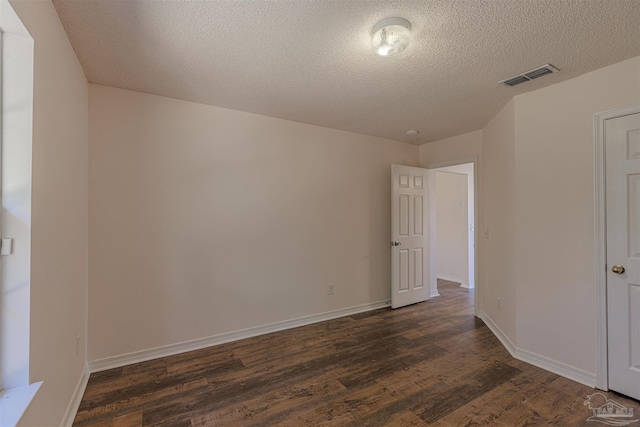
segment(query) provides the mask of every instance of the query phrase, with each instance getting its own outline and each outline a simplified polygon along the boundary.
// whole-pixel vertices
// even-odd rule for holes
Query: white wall
[[[483,128],[483,155],[484,167],[483,180],[484,184],[483,201],[483,228],[479,230],[483,241],[482,288],[482,310],[511,341],[515,342],[516,308],[515,198],[516,194],[515,177],[515,164],[514,101],[512,100]]]
[[[596,327],[594,245],[594,198],[593,117],[595,113],[640,102],[640,56],[552,86],[515,97],[516,169],[516,198],[515,225],[518,231],[516,246],[518,278],[517,303],[517,345],[524,350],[547,357],[591,374],[596,373]]]
[[[436,171],[436,248],[437,270],[438,277],[468,286],[469,265],[468,260],[468,188],[467,175],[448,172]]]
[[[86,79],[71,47],[52,3],[46,0],[11,1],[13,7],[33,38],[35,50],[32,175],[31,284],[30,345],[30,380],[45,382],[23,418],[21,425],[30,426],[59,425],[76,387],[84,372],[86,357],[85,351],[86,325],[88,222],[88,91]],[[76,354],[76,336],[81,336],[80,353]]]
[[[90,84],[90,227],[89,360],[96,360],[357,305],[390,299],[390,164],[417,165],[418,146],[193,103]],[[327,284],[335,284],[335,296],[327,295]]]

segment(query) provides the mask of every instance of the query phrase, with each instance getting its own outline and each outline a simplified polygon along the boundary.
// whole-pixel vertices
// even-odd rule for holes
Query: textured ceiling
[[[420,144],[482,128],[510,98],[640,54],[640,0],[248,0],[238,1],[216,0],[169,1],[139,0],[54,0],[59,16],[90,82],[365,134]],[[395,16],[405,17],[412,23],[412,42],[405,52],[393,57],[378,57],[370,47],[370,29],[381,19]],[[496,82],[546,63],[556,66],[561,72],[512,88]],[[419,136],[406,136],[408,129],[420,130]]]

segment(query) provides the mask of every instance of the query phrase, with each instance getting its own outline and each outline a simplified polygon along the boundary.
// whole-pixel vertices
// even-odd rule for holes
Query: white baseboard
[[[465,281],[464,280],[458,277],[447,275],[441,274],[437,274],[437,278],[443,280],[451,281],[457,283],[462,283]]]
[[[478,316],[487,326],[503,345],[510,355],[515,358],[516,352],[516,347],[506,334],[498,327],[488,315],[482,311],[478,312]]]
[[[435,290],[431,290],[430,293],[430,298],[435,297],[441,296],[440,295],[437,289]]]
[[[590,387],[596,387],[597,380],[595,375],[568,365],[522,349],[517,348],[515,358],[559,375]]]
[[[577,382],[592,387],[596,387],[596,375],[537,354],[517,347],[484,312],[479,312],[478,317],[484,321],[487,326],[503,345],[512,357]]]
[[[88,371],[92,373],[168,356],[174,355],[243,339],[307,325],[346,316],[390,306],[390,301],[381,301],[373,303],[365,304],[318,314],[246,329],[164,346],[91,361],[88,364]]]
[[[440,274],[438,274],[437,277],[438,279],[445,280],[457,283],[460,283],[460,287],[462,287],[468,289],[473,289],[474,287],[473,283],[466,283],[463,279],[458,277]]]
[[[79,407],[87,385],[89,378],[90,374],[87,365],[85,365],[82,375],[79,379],[73,394],[70,402],[65,412],[61,425],[67,427],[71,427],[73,423]]]

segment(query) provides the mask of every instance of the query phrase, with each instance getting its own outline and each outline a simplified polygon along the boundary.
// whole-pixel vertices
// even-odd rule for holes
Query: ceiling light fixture
[[[385,19],[377,23],[373,28],[371,42],[372,46],[376,53],[382,56],[389,56],[397,54],[405,50],[410,43],[411,29],[411,25],[409,21],[403,18],[395,17]]]

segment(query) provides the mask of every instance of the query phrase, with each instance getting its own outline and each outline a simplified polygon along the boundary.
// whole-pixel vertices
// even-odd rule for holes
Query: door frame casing
[[[480,243],[478,238],[479,222],[479,211],[478,206],[479,202],[478,191],[478,156],[472,156],[448,161],[428,164],[423,167],[431,171],[432,170],[452,166],[471,163],[473,164],[473,170],[474,186],[473,190],[474,194],[474,241],[475,245],[474,252],[474,314],[477,318],[479,311],[479,305],[481,288],[479,255],[480,249]],[[432,269],[435,265],[433,258],[435,254],[435,247],[431,254]],[[433,243],[435,246],[435,238]]]
[[[595,253],[596,305],[596,320],[597,324],[596,331],[597,357],[596,388],[603,390],[608,390],[608,354],[607,341],[608,337],[607,328],[608,319],[607,314],[606,247],[606,194],[605,171],[605,125],[607,120],[630,115],[640,113],[640,104],[633,104],[628,106],[612,109],[594,114],[594,205],[595,227]]]

